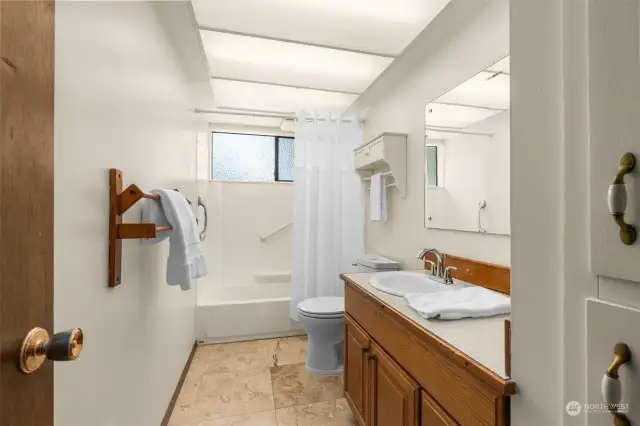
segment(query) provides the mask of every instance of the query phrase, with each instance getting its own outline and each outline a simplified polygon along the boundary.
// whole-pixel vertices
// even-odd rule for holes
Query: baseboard
[[[171,416],[178,398],[187,375],[191,364],[195,355],[197,347],[197,340],[193,345],[191,352],[181,374],[180,378],[177,385],[173,395],[167,408],[166,412],[162,421],[161,426],[168,426]]]

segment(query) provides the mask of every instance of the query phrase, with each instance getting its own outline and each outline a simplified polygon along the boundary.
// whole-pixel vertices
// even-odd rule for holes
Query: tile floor
[[[340,377],[319,377],[308,374],[304,366],[307,342],[306,336],[202,346],[198,347],[193,361],[171,417],[170,426],[320,426],[328,425],[343,426],[355,425],[350,409],[343,397],[343,386]]]

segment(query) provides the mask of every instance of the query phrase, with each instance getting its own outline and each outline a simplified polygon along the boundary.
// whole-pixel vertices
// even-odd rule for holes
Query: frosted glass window
[[[294,139],[287,137],[223,133],[214,132],[211,147],[211,176],[212,180],[235,181],[293,181],[293,165]]]
[[[426,163],[427,185],[430,187],[438,187],[438,146],[426,146]]]
[[[212,177],[216,180],[245,181],[275,181],[275,137],[224,133],[214,133],[212,144]]]
[[[278,173],[277,180],[286,181],[293,181],[294,150],[294,139],[290,138],[278,138]]]

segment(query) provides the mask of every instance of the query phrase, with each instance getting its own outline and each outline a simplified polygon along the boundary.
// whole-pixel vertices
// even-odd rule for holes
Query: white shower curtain
[[[361,124],[355,119],[348,121],[331,121],[319,118],[307,119],[304,114],[299,114],[295,134],[293,251],[291,318],[298,321],[297,307],[299,302],[307,298],[329,296],[344,296],[344,288],[338,274],[355,271],[355,259],[364,253],[364,185],[354,169],[353,149],[361,143],[362,135]]]

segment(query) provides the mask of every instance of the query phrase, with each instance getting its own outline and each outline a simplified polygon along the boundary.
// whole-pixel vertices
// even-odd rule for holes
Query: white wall
[[[431,219],[425,222],[428,228],[432,228],[478,232],[478,202],[485,199],[486,205],[481,214],[481,225],[488,233],[509,235],[510,231],[509,182],[510,160],[510,127],[509,112],[506,111],[467,127],[465,131],[478,133],[493,134],[492,137],[464,135],[440,142],[441,150],[438,154],[444,157],[442,162],[444,186],[428,188],[425,197],[425,210]]]
[[[194,341],[196,291],[183,292],[164,283],[168,243],[143,247],[137,240],[124,240],[122,255],[122,284],[114,289],[107,288],[108,214],[108,169],[114,167],[123,170],[125,185],[134,183],[147,191],[157,187],[178,188],[189,197],[195,196],[196,133],[188,111],[193,108],[187,80],[150,2],[56,2],[55,63],[55,327],[57,331],[81,326],[85,333],[85,346],[79,359],[72,363],[55,363],[55,424],[61,426],[159,426]],[[139,205],[126,214],[126,221],[139,221]]]
[[[199,292],[205,298],[210,297],[217,287],[255,284],[254,274],[280,271],[291,272],[292,262],[292,227],[290,226],[261,243],[260,238],[292,220],[293,210],[293,184],[282,182],[229,182],[213,181],[208,183],[207,202],[209,213],[209,225],[208,238],[202,245],[211,266],[211,275],[202,280]]]
[[[401,83],[381,99],[372,101],[371,106],[367,113],[364,140],[370,140],[381,132],[408,133],[407,175],[408,183],[406,198],[402,199],[393,190],[389,190],[389,219],[387,223],[376,223],[366,220],[366,251],[382,254],[402,262],[404,267],[422,268],[421,262],[414,258],[418,250],[425,247],[435,247],[445,252],[461,256],[504,265],[510,265],[510,240],[508,236],[504,236],[426,229],[424,225],[424,145],[425,105],[431,101],[509,54],[509,0],[494,0],[487,3],[465,27],[448,28],[452,33],[436,52],[415,68],[411,74],[404,77]],[[432,25],[437,25],[438,16]]]

